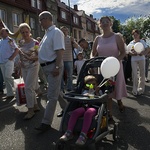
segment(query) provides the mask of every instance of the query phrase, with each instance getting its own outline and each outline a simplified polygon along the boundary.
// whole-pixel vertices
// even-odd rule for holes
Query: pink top
[[[104,38],[100,36],[99,35],[98,42],[96,49],[98,53],[98,56],[104,56],[108,57],[111,56],[118,57],[119,53],[119,52],[116,41],[115,34],[113,35],[112,36],[108,38]],[[116,100],[120,100],[123,98],[121,97],[126,97],[127,95],[126,85],[125,82],[123,68],[122,61],[120,61],[120,69],[117,75],[116,80],[115,89],[113,93],[109,95],[111,96],[109,97],[116,99]]]

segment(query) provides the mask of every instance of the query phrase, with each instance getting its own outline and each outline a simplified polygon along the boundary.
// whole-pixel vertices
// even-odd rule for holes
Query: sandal
[[[60,137],[60,140],[65,141],[71,140],[73,137],[72,131],[67,130],[64,135]]]
[[[120,100],[118,103],[119,110],[122,114],[125,110],[125,108],[122,102]]]
[[[87,137],[85,133],[81,132],[80,136],[79,137],[76,142],[76,145],[82,146],[85,145],[86,141],[87,141]]]

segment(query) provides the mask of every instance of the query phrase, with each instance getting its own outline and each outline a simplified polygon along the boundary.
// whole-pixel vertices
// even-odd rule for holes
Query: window
[[[75,16],[73,16],[73,22],[78,25],[79,23],[79,18]]]
[[[75,28],[74,31],[74,38],[77,39],[77,32]]]
[[[30,18],[30,25],[31,29],[35,29],[35,19],[34,18]]]
[[[31,6],[36,8],[36,0],[31,0]]]
[[[31,6],[33,7],[41,10],[42,8],[42,1],[40,0],[31,0]]]
[[[79,39],[81,39],[82,38],[81,33],[81,31],[79,31]]]
[[[15,13],[12,14],[13,24],[15,26],[19,26],[20,22],[19,18],[19,14]]]
[[[42,8],[41,0],[37,0],[37,8],[41,10]]]
[[[98,31],[98,25],[96,23],[95,28],[95,30]]]
[[[66,20],[66,12],[62,11],[61,12],[61,18]]]
[[[32,35],[34,38],[36,34],[35,30],[36,32],[36,23],[35,18],[30,18],[30,25],[32,33]]]
[[[4,10],[0,9],[0,19],[4,22],[6,22],[6,12]]]
[[[89,20],[87,23],[87,27],[90,31],[92,29],[91,24],[91,22]]]

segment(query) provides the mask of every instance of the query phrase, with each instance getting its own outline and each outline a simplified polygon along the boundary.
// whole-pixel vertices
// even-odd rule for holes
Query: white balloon
[[[119,71],[120,67],[120,63],[117,58],[110,56],[112,57],[106,57],[108,58],[104,59],[101,65],[101,73],[103,77],[107,79],[108,78],[115,76]]]
[[[128,44],[127,47],[127,52],[130,52],[132,48],[133,50],[134,48],[134,44]]]
[[[141,42],[137,42],[134,46],[135,51],[139,54],[140,53],[144,50],[144,47],[142,43]]]

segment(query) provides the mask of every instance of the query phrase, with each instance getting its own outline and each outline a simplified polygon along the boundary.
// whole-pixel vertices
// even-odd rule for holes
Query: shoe
[[[125,108],[122,102],[118,102],[119,111],[122,113],[125,111]]]
[[[36,91],[35,89],[35,91],[38,97],[42,96],[43,94],[43,93],[39,87]]]
[[[86,141],[87,141],[87,137],[85,133],[81,132],[81,133],[75,144],[81,146],[85,145]]]
[[[40,109],[38,105],[36,103],[34,106],[34,112],[40,111]]]
[[[41,123],[42,124],[38,127],[35,127],[35,129],[40,131],[43,132],[47,131],[51,129],[51,126],[47,124]]]
[[[32,118],[33,116],[34,118],[35,112],[34,114],[33,107],[31,111],[30,107],[27,113],[24,118],[24,120],[28,120]]]
[[[9,100],[14,98],[14,96],[7,96],[6,99]]]
[[[57,117],[62,117],[64,112],[63,110],[57,114]]]
[[[73,137],[72,131],[68,131],[70,130],[66,131],[64,135],[61,137],[60,138],[61,141],[67,141],[72,139]]]
[[[131,93],[135,96],[139,95],[135,92],[133,92]]]
[[[145,82],[149,83],[148,82],[150,81],[146,78],[145,77]]]
[[[143,95],[143,92],[138,92],[137,96],[138,95],[139,96]]]

